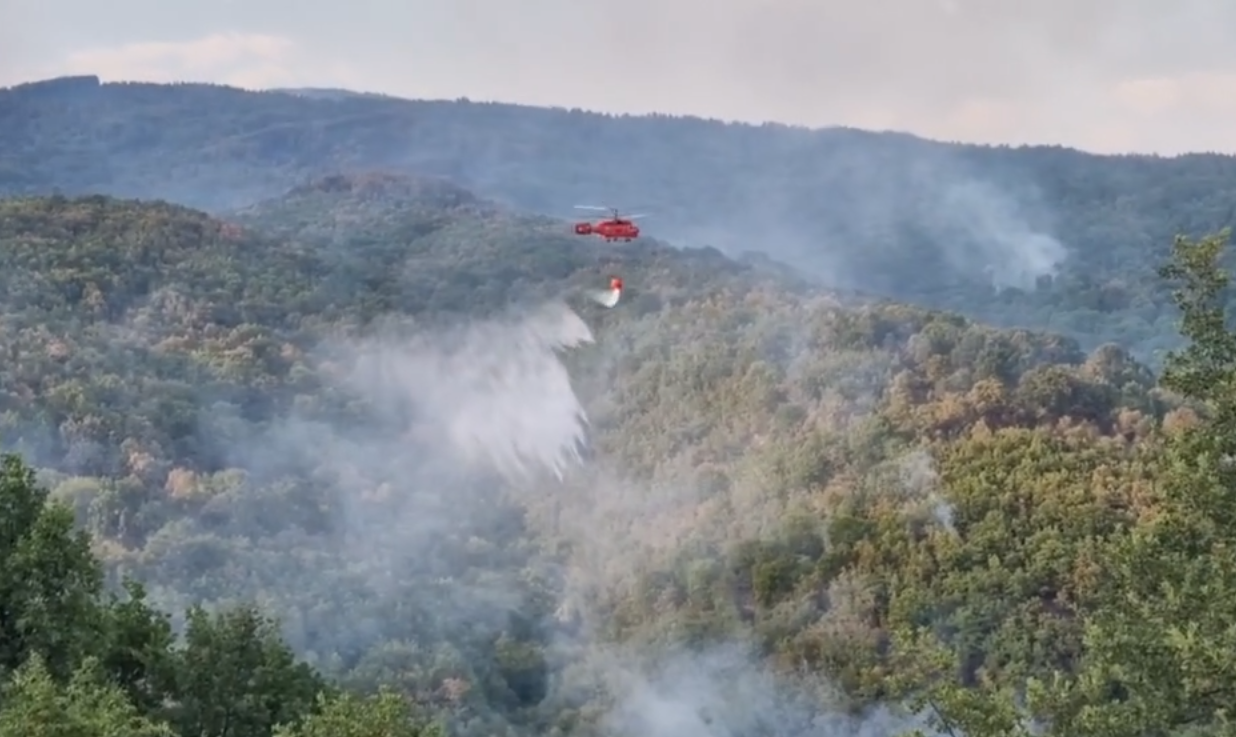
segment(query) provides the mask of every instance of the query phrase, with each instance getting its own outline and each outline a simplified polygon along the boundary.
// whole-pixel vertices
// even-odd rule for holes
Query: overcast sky
[[[683,113],[727,119],[903,130],[934,138],[980,142],[1061,143],[1100,152],[1236,151],[1236,0],[251,0],[0,0],[0,86],[69,73],[96,73],[106,80],[211,81],[253,88],[276,86],[340,86],[410,97],[487,99],[610,111]]]

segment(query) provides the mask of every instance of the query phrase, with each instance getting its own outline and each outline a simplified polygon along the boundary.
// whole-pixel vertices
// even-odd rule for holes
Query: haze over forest
[[[1221,735],[1235,692],[1230,605],[1236,598],[1230,455],[1236,452],[1236,338],[1226,330],[1226,234],[1236,209],[1236,160],[1227,155],[1099,156],[1059,147],[974,146],[844,128],[822,130],[484,103],[419,101],[333,90],[246,91],[217,85],[109,83],[84,75],[0,89],[0,444],[10,453],[0,473],[0,673],[0,735],[318,737],[383,735],[689,737],[935,734]],[[584,202],[649,213],[638,241],[612,244],[571,233],[572,206]],[[585,298],[616,272],[627,284],[621,303],[608,311]]]

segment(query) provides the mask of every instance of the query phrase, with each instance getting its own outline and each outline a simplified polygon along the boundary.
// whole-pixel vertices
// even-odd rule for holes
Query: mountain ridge
[[[411,97],[333,87],[280,87],[249,89],[220,83],[186,81],[173,83],[153,82],[137,80],[114,80],[105,82],[96,73],[58,76],[16,83],[0,88],[0,92],[60,92],[96,90],[112,86],[170,87],[197,87],[230,90],[246,94],[275,94],[310,97],[318,94],[334,100],[352,98],[377,98],[402,102],[435,103],[458,105],[491,106],[521,110],[563,112],[603,118],[646,119],[659,120],[667,118],[709,123],[730,127],[762,129],[781,129],[805,133],[838,132],[852,133],[860,136],[883,137],[975,150],[1018,150],[1053,151],[1103,159],[1127,159],[1159,161],[1236,158],[1236,154],[1208,151],[1194,151],[1171,154],[1148,152],[1107,153],[1091,151],[1062,144],[1040,143],[987,143],[928,137],[908,131],[888,129],[873,129],[844,125],[811,126],[774,121],[756,123],[734,120],[725,120],[698,115],[657,112],[639,113],[611,113],[565,105],[544,105],[497,101]]]
[[[0,193],[102,192],[124,197],[160,197],[212,211],[231,211],[279,195],[304,181],[343,171],[379,170],[440,178],[514,209],[565,218],[571,205],[592,200],[653,213],[645,232],[677,245],[713,246],[729,254],[761,252],[826,285],[954,311],[996,324],[1057,330],[1082,338],[1116,339],[1149,359],[1171,345],[1163,312],[1170,301],[1151,265],[1162,261],[1176,232],[1210,232],[1232,222],[1236,185],[1236,158],[1201,154],[1172,158],[1091,155],[1058,147],[988,147],[931,142],[903,134],[728,124],[668,116],[622,116],[486,103],[360,98],[327,101],[208,85],[100,84],[96,78],[74,78],[9,89],[0,119]]]

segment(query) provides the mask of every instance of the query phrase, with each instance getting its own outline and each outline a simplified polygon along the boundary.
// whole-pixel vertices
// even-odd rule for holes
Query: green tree
[[[298,662],[281,638],[275,623],[251,606],[242,606],[211,615],[199,607],[189,610],[184,646],[177,656],[177,705],[170,710],[170,721],[182,735],[209,735],[213,737],[266,737],[277,724],[294,724],[313,711],[319,694],[327,689],[325,682],[308,665]]]
[[[0,670],[14,670],[35,654],[41,655],[46,668],[55,678],[64,678],[97,643],[101,621],[98,600],[102,586],[102,572],[90,548],[89,535],[74,529],[74,513],[64,505],[48,502],[48,492],[37,484],[33,470],[18,456],[9,454],[0,459],[0,604]]]
[[[445,733],[440,724],[424,722],[413,710],[405,698],[389,690],[383,690],[374,696],[362,698],[352,694],[343,694],[333,697],[319,695],[316,712],[297,725],[278,725],[273,737],[444,737]]]
[[[157,714],[165,702],[175,694],[176,683],[174,643],[175,639],[168,615],[147,605],[145,588],[136,581],[128,580],[123,584],[128,597],[113,596],[108,609],[105,646],[100,664],[111,678],[126,691],[130,700],[144,713],[150,715]]]
[[[1181,332],[1189,344],[1169,357],[1161,384],[1199,406],[1204,421],[1169,433],[1155,454],[1155,513],[1125,533],[1110,536],[1101,550],[1103,581],[1086,611],[1082,654],[1075,672],[1028,680],[1021,696],[1007,689],[959,689],[944,673],[957,667],[956,654],[923,645],[930,637],[904,637],[915,644],[922,662],[935,662],[935,676],[910,687],[937,725],[975,737],[993,737],[1026,732],[1030,716],[1050,734],[1072,737],[1230,733],[1236,690],[1236,623],[1236,466],[1236,335],[1226,327],[1223,304],[1230,279],[1218,265],[1230,234],[1226,231],[1198,240],[1176,238],[1172,260],[1160,273],[1178,286],[1172,296],[1182,315]]]
[[[1125,734],[1170,734],[1185,730],[1228,730],[1236,702],[1236,625],[1232,622],[1236,606],[1236,337],[1226,325],[1223,306],[1230,279],[1219,263],[1230,235],[1228,230],[1196,241],[1178,236],[1171,261],[1160,273],[1178,286],[1172,296],[1182,315],[1181,330],[1188,347],[1169,356],[1161,384],[1202,406],[1204,422],[1175,432],[1165,444],[1158,470],[1160,507],[1154,519],[1113,542],[1105,567],[1109,586],[1103,603],[1088,623],[1082,666],[1077,680],[1060,679],[1053,688],[1038,688],[1039,702],[1059,734],[1102,737]]]
[[[123,690],[109,682],[96,660],[88,659],[73,673],[67,684],[57,684],[40,655],[34,654],[13,676],[3,689],[3,708],[0,712],[0,737],[175,737],[167,724],[156,723],[143,716],[135,706],[128,701]]]

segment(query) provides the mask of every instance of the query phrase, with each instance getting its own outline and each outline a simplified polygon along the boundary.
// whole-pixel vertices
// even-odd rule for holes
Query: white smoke
[[[754,737],[886,737],[918,731],[925,735],[936,735],[923,718],[881,706],[856,714],[827,706],[838,694],[824,683],[811,690],[789,690],[756,662],[748,648],[734,644],[696,653],[676,652],[651,671],[610,666],[621,696],[606,720],[606,732],[617,737]]]
[[[468,324],[450,333],[419,336],[406,342],[373,339],[356,347],[356,368],[351,381],[364,395],[388,403],[402,403],[414,406],[421,435],[437,435],[469,468],[482,463],[512,480],[525,479],[542,469],[561,477],[572,463],[578,462],[588,420],[558,351],[594,341],[590,330],[580,317],[562,303],[551,303],[527,314]]]
[[[980,263],[996,290],[1012,287],[1029,291],[1035,289],[1037,278],[1055,274],[1058,266],[1067,256],[1067,249],[1054,237],[1031,226],[1021,214],[1016,201],[993,185],[976,181],[967,181],[947,186],[939,196],[936,213],[937,223],[944,226],[937,234],[952,265],[963,272]]]
[[[916,449],[899,458],[897,462],[900,475],[901,491],[908,502],[922,505],[940,526],[951,532],[957,532],[954,525],[955,511],[951,503],[941,494],[939,476],[934,459],[928,452],[922,449]]]

